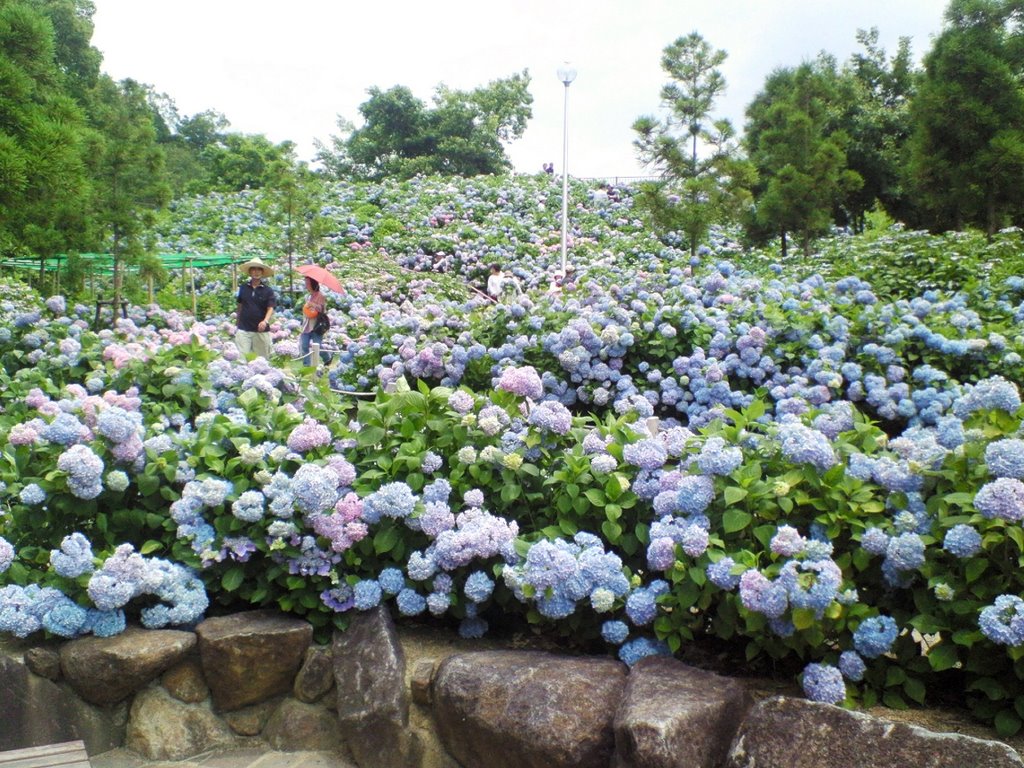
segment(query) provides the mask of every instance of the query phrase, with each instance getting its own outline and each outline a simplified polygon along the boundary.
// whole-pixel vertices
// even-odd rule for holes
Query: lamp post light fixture
[[[561,271],[564,279],[567,268],[567,232],[568,182],[567,149],[568,145],[567,118],[568,88],[575,79],[578,72],[567,62],[557,69],[557,76],[564,86],[563,123],[563,153],[562,174],[563,178],[561,232]]]

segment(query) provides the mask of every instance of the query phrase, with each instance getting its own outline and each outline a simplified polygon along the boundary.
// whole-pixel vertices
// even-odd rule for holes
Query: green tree
[[[652,167],[663,176],[665,183],[642,185],[638,202],[657,228],[684,233],[693,256],[713,224],[735,219],[750,201],[749,187],[754,181],[753,167],[741,158],[731,123],[723,118],[716,121],[711,118],[716,98],[724,92],[726,83],[719,69],[728,54],[715,49],[697,33],[693,32],[665,47],[661,66],[673,79],[661,89],[661,99],[669,114],[662,122],[652,116],[643,116],[634,121],[633,128],[637,135],[634,144],[643,163]]]
[[[829,129],[830,115],[837,101],[836,86],[838,81],[833,60],[821,55],[816,62],[803,64],[794,69],[779,69],[769,75],[764,88],[747,109],[746,144],[760,179],[753,216],[747,231],[757,239],[773,233],[780,237],[782,256],[787,255],[787,235],[792,232],[799,237],[804,254],[809,256],[812,239],[828,231],[835,210],[849,193],[863,184],[859,174],[849,169],[845,149],[850,139],[844,131]]]
[[[262,134],[227,133],[218,141],[206,144],[200,152],[200,160],[206,170],[211,187],[223,191],[238,191],[248,188],[255,189],[265,187],[273,179],[273,170],[280,163],[295,165],[294,143],[289,141],[275,144]]]
[[[170,198],[170,188],[164,177],[164,155],[156,140],[156,131],[145,87],[131,80],[116,83],[107,76],[102,76],[92,96],[95,140],[90,152],[94,194],[92,205],[100,242],[108,246],[114,262],[114,306],[118,307],[122,296],[124,264],[137,262],[147,250],[146,237],[155,220],[156,213]]]
[[[80,247],[86,234],[85,210],[89,187],[83,159],[86,127],[82,112],[63,87],[63,76],[56,62],[53,24],[29,2],[8,2],[0,6],[0,252],[46,255]]]
[[[511,167],[503,144],[521,137],[532,114],[532,97],[528,92],[529,74],[525,71],[469,91],[458,91],[439,85],[430,108],[405,86],[395,86],[385,92],[373,86],[368,91],[369,99],[358,107],[364,123],[358,128],[343,118],[337,120],[341,135],[331,135],[329,145],[317,141],[317,158],[331,176],[376,179],[388,177],[408,178],[420,173],[469,176],[504,172]]]
[[[924,59],[924,73],[911,109],[913,128],[907,174],[921,206],[922,223],[935,230],[958,229],[971,224],[983,227],[990,237],[1004,222],[1021,222],[1024,192],[1019,180],[1024,173],[1024,94],[1020,85],[1024,72],[1024,5],[1018,0],[953,0],[946,12],[944,29]]]
[[[294,303],[295,283],[295,254],[300,251],[310,254],[318,252],[320,239],[328,232],[329,222],[319,214],[322,198],[322,178],[303,165],[280,161],[271,168],[261,209],[267,220],[280,226],[281,239],[267,243],[268,250],[284,249],[288,267],[288,295],[290,303]]]
[[[86,104],[88,92],[95,86],[99,78],[102,55],[91,43],[94,27],[92,19],[95,12],[94,3],[89,0],[27,0],[28,4],[49,18],[53,28],[54,55],[56,63],[63,76],[66,92],[81,104]]]
[[[876,27],[868,31],[858,30],[856,38],[864,49],[852,55],[841,73],[845,86],[844,99],[833,127],[845,131],[849,139],[845,149],[849,168],[859,174],[863,182],[861,186],[849,192],[843,202],[844,211],[855,231],[863,231],[867,213],[880,204],[895,220],[906,221],[911,214],[910,201],[901,179],[902,163],[911,130],[910,105],[916,83],[909,38],[901,38],[895,55],[889,59],[878,43],[879,33]]]
[[[230,124],[224,115],[211,109],[189,116],[181,117],[174,100],[165,94],[151,93],[149,100],[154,112],[154,123],[157,133],[157,141],[165,152],[167,177],[175,197],[184,193],[195,194],[205,194],[216,188],[216,173],[227,165],[221,150],[225,149],[226,129]],[[210,167],[217,161],[217,168]]]

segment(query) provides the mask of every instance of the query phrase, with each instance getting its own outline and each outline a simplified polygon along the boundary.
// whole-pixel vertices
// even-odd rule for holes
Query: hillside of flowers
[[[808,698],[833,703],[903,707],[953,696],[1006,735],[1019,730],[1024,712],[1024,414],[1018,382],[1024,381],[1024,284],[1019,234],[937,236],[892,230],[824,242],[811,263],[746,248],[721,231],[692,259],[680,239],[648,232],[624,189],[618,201],[592,201],[583,182],[574,182],[569,274],[560,284],[560,187],[546,176],[328,186],[317,216],[328,233],[296,263],[316,261],[341,276],[345,295],[329,295],[332,358],[322,375],[298,361],[299,314],[282,305],[274,318],[275,359],[240,359],[233,342],[231,275],[211,270],[200,274],[201,317],[172,308],[182,282],[173,276],[155,304],[94,326],[87,299],[41,294],[5,275],[0,310],[0,629],[15,636],[111,636],[136,621],[147,627],[190,626],[212,613],[271,605],[309,619],[322,639],[356,612],[386,603],[397,616],[456,626],[464,637],[528,629],[633,663],[644,656],[711,647],[745,669],[798,677]],[[180,201],[161,227],[161,249],[272,254],[281,237],[255,192]],[[519,280],[495,303],[479,290],[493,261]],[[285,295],[289,281],[280,256],[273,286]]]

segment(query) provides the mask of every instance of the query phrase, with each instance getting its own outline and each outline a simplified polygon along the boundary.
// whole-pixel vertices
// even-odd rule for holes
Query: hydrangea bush
[[[572,236],[575,271],[557,292],[548,288],[558,263],[558,190],[551,180],[534,177],[331,187],[321,214],[339,223],[316,258],[345,278],[347,295],[331,298],[333,359],[325,379],[296,362],[299,318],[284,306],[274,318],[275,360],[238,358],[229,313],[198,320],[178,311],[137,307],[107,330],[93,331],[89,306],[6,283],[0,321],[0,630],[21,637],[40,632],[61,637],[117,634],[130,619],[148,627],[190,626],[212,612],[271,605],[308,618],[321,637],[356,612],[387,603],[400,615],[456,623],[465,637],[521,625],[615,652],[625,662],[708,643],[757,669],[792,673],[815,701],[903,706],[954,690],[1005,734],[1019,729],[1024,708],[1024,604],[1020,574],[1024,549],[1024,440],[1020,391],[1024,281],[1002,278],[1003,264],[971,267],[972,282],[955,294],[932,287],[915,296],[892,280],[881,291],[848,267],[890,252],[885,240],[839,237],[823,249],[816,272],[784,269],[718,233],[692,262],[676,237],[647,233],[632,211],[630,197],[591,210],[577,184]],[[167,248],[252,250],[274,238],[248,193],[182,202],[162,234]],[[495,259],[520,278],[521,291],[494,303],[467,287]],[[231,304],[229,277],[210,272],[201,288]],[[893,234],[902,254],[924,235]]]

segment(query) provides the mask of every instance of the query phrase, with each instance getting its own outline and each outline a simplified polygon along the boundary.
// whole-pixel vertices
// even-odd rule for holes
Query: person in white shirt
[[[487,280],[487,291],[488,295],[497,300],[503,292],[505,279],[499,265],[496,263],[491,265],[491,270]]]

